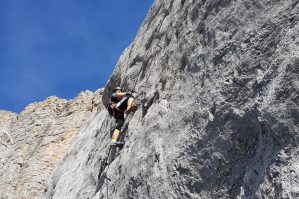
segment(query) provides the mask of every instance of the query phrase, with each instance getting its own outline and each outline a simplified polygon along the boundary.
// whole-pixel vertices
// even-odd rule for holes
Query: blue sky
[[[61,98],[70,99],[76,96],[80,91],[87,90],[93,91],[104,86],[112,72],[117,61],[122,52],[133,40],[153,1],[152,0],[31,0],[0,0],[0,109],[20,112],[30,103],[44,100],[47,96],[55,95]]]

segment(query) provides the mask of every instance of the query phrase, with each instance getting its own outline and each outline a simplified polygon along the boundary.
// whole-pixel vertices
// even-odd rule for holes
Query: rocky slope
[[[103,101],[106,102],[114,86],[120,85],[127,90],[135,90],[137,100],[142,104],[124,131],[126,146],[109,165],[105,165],[108,155],[109,132],[113,125],[113,121],[101,106],[99,113],[85,125],[72,145],[68,153],[56,168],[45,198],[67,198],[299,198],[299,152],[298,147],[299,99],[298,95],[299,77],[299,40],[297,36],[299,31],[299,2],[295,0],[262,0],[258,1],[248,0],[176,0],[168,1],[156,0],[151,8],[134,41],[122,54],[104,92]]]
[[[4,111],[0,111],[0,199],[18,199],[23,198],[25,199],[42,198],[42,194],[47,190],[47,181],[51,174],[55,165],[65,154],[81,126],[84,121],[91,115],[96,113],[98,103],[103,90],[99,90],[95,93],[88,91],[83,92],[73,100],[65,100],[54,97],[48,97],[45,101],[28,105],[22,113],[16,114]]]
[[[173,0],[167,1],[155,0],[135,39],[121,56],[103,94],[103,102],[107,101],[113,87],[120,85],[126,90],[135,90],[136,100],[142,104],[134,115],[130,115],[122,132],[126,145],[117,155],[114,150],[109,154],[110,133],[113,128],[113,119],[109,117],[101,102],[98,107],[98,111],[84,123],[63,157],[55,166],[55,170],[46,184],[43,198],[55,199],[118,198],[174,198],[299,198],[299,152],[298,147],[299,135],[299,98],[298,94],[299,78],[299,40],[297,36],[299,31],[299,0]],[[14,114],[8,114],[7,118],[15,118]],[[6,138],[6,144],[11,139]]]

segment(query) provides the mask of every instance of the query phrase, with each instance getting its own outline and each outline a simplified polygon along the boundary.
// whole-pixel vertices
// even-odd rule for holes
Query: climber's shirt
[[[127,102],[129,98],[126,96],[125,96],[121,98],[116,97],[116,93],[112,93],[111,98],[110,100],[113,105],[114,114],[115,118],[121,118],[119,117],[123,118],[124,112],[127,108]]]

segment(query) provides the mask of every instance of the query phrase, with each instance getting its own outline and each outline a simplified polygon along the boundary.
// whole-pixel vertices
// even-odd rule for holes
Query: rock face
[[[298,148],[299,136],[299,98],[298,94],[299,82],[299,2],[295,0],[173,0],[167,1],[155,0],[135,39],[121,56],[103,94],[103,103],[107,102],[112,88],[119,85],[128,91],[134,90],[136,99],[141,104],[135,115],[129,115],[122,133],[126,145],[117,155],[113,149],[109,154],[110,133],[114,124],[103,105],[99,104],[97,113],[91,116],[83,125],[64,156],[55,166],[42,198],[56,199],[117,198],[174,198],[229,198],[299,198],[299,152]],[[25,164],[15,158],[14,168]],[[14,114],[7,114],[6,118],[15,118]],[[8,175],[0,181],[9,180]],[[18,153],[22,153],[20,149],[14,149]],[[22,185],[26,185],[25,175]],[[11,152],[15,157],[21,156]],[[16,126],[14,132],[20,127]],[[37,177],[42,175],[29,175]]]
[[[299,152],[298,147],[299,99],[298,95],[299,77],[299,40],[297,36],[299,31],[299,2],[295,0],[262,0],[258,1],[246,0],[202,0],[194,1],[180,0],[168,1],[156,0],[151,8],[134,41],[121,56],[103,94],[103,101],[107,102],[112,88],[118,84],[126,90],[136,90],[136,100],[142,104],[124,131],[126,145],[109,165],[105,164],[108,157],[109,132],[114,123],[101,105],[98,112],[82,129],[67,154],[56,168],[45,197],[58,199],[65,198],[299,198]]]
[[[96,112],[98,103],[103,90],[99,90],[95,93],[88,91],[83,92],[73,100],[68,101],[54,97],[48,97],[44,102],[30,104],[25,110],[18,115],[13,113],[2,111],[0,113],[0,199],[42,198],[42,194],[47,190],[47,181],[51,174],[57,161],[59,161],[65,154],[81,126],[84,121],[90,116]]]

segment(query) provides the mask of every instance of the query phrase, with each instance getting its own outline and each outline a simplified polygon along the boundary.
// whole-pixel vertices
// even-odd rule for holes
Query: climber
[[[113,111],[113,115],[116,120],[116,126],[113,133],[111,143],[111,145],[122,145],[125,143],[118,141],[121,129],[124,123],[124,114],[128,114],[132,111],[136,111],[137,107],[134,103],[134,98],[133,98],[131,93],[127,92],[122,92],[122,90],[120,87],[116,87],[113,91],[113,92],[111,96],[111,101],[109,105],[109,109]]]

